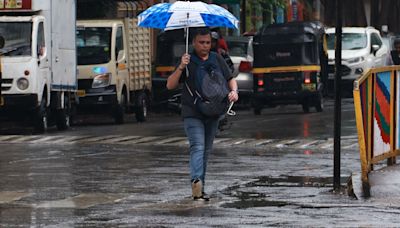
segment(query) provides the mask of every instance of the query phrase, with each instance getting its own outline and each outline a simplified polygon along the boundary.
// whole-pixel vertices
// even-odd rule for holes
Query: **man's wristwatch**
[[[235,92],[237,95],[239,93],[238,90],[231,90],[231,92]]]

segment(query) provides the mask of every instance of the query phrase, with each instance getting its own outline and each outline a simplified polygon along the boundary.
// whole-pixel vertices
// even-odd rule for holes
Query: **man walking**
[[[189,141],[190,149],[190,170],[192,190],[192,196],[194,200],[210,200],[204,189],[206,172],[208,157],[212,149],[213,143],[217,128],[219,116],[215,117],[209,117],[200,112],[196,105],[196,101],[197,97],[193,96],[193,92],[196,87],[196,78],[202,77],[202,75],[197,75],[199,66],[195,61],[191,61],[191,58],[198,58],[202,63],[206,63],[212,60],[210,52],[211,46],[211,36],[209,28],[199,28],[194,35],[192,43],[194,50],[191,54],[186,53],[182,55],[181,60],[176,69],[169,77],[167,81],[167,88],[170,90],[177,88],[180,83],[185,83],[182,93],[182,115],[184,123],[184,128]],[[227,83],[230,90],[228,97],[230,102],[238,101],[237,84],[235,80],[231,75],[231,71],[221,56],[214,53],[216,57],[216,63]]]

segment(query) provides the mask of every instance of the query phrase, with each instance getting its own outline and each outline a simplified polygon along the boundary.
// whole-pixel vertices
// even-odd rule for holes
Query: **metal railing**
[[[353,92],[360,153],[361,167],[361,173],[364,195],[369,197],[370,193],[370,187],[368,175],[373,169],[374,165],[386,159],[387,159],[387,165],[393,165],[396,161],[396,156],[400,155],[400,126],[399,122],[400,116],[400,66],[389,66],[387,67],[375,68],[368,71],[360,78],[354,82],[354,88]]]

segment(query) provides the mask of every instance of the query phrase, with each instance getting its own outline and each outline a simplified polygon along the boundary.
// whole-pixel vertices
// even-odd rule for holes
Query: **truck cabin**
[[[47,15],[48,11],[43,9],[47,7],[46,2],[42,1],[26,0],[22,0],[20,1],[7,1],[0,5],[0,16],[2,16],[0,20],[0,34],[3,38],[3,44],[0,50],[0,55],[7,57],[36,57],[38,58],[44,55],[46,51],[46,42],[45,31],[46,24],[44,15]]]
[[[44,22],[42,16],[34,16],[32,17],[11,18],[3,17],[0,21],[0,33],[4,40],[4,45],[0,48],[0,52],[2,56],[9,57],[35,57],[39,58],[44,55],[46,45],[45,41],[44,26]]]
[[[105,64],[111,61],[111,45],[112,31],[112,27],[88,27],[78,26],[76,39],[77,45],[77,57],[78,65],[86,65],[101,64]]]

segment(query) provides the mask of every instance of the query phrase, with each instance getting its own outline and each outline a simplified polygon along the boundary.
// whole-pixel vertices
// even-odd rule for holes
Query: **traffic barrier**
[[[361,173],[364,195],[369,197],[370,193],[370,187],[368,175],[373,169],[374,165],[386,159],[388,166],[395,164],[396,158],[400,153],[400,126],[399,122],[400,116],[400,66],[390,66],[386,67],[376,68],[370,70],[360,78],[354,82],[354,88],[353,92],[360,153],[361,167]]]

